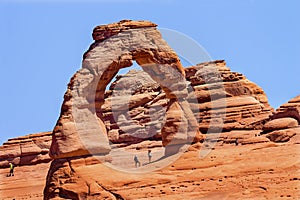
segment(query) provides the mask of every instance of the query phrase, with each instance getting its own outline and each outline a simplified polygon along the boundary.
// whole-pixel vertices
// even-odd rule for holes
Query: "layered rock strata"
[[[9,162],[11,162],[16,166],[31,165],[35,165],[41,163],[47,163],[52,160],[49,155],[49,150],[52,140],[52,132],[44,132],[42,133],[32,134],[16,138],[10,139],[1,146],[0,147],[0,168],[6,168],[9,166]]]
[[[191,88],[193,91],[187,99],[197,98],[189,103],[198,122],[198,129],[203,133],[211,133],[226,132],[234,130],[261,130],[264,123],[268,120],[273,110],[268,103],[267,98],[263,90],[240,73],[230,71],[224,60],[219,60],[200,64],[196,66],[185,68],[186,80],[190,82]],[[166,96],[165,92],[161,88],[146,72],[133,70],[126,74],[118,76],[117,80],[112,83],[109,90],[105,94],[105,102],[102,106],[103,117],[105,126],[108,131],[108,138],[113,143],[125,143],[129,144],[143,141],[145,138],[155,140],[161,140],[161,130],[165,121],[165,117],[167,106],[170,100]],[[128,101],[128,106],[123,108],[122,112],[115,112],[113,105],[117,105],[124,101]],[[127,96],[120,94],[120,88],[124,94],[128,94]],[[216,68],[219,74],[209,74],[216,71]],[[212,120],[218,120],[213,126]],[[214,80],[215,75],[221,78]],[[147,137],[139,136],[146,133]]]
[[[271,115],[269,120],[268,122],[264,124],[262,134],[266,134],[265,137],[276,143],[289,142],[299,143],[300,141],[300,135],[299,137],[300,129],[300,95],[282,105]]]
[[[300,95],[299,95],[295,97],[290,100],[286,103],[280,106],[276,111],[279,112],[283,111],[289,108],[294,108],[298,110],[299,113],[300,111]]]
[[[271,119],[275,119],[287,117],[293,118],[297,120],[300,125],[300,114],[299,116],[300,108],[300,95],[292,99],[286,103],[282,105],[276,110],[271,117]]]

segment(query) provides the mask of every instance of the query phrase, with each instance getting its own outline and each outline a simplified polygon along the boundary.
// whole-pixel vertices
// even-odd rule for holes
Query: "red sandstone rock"
[[[300,112],[300,95],[297,96],[286,103],[280,106],[276,111],[278,112],[286,110],[288,108],[295,108],[299,111],[297,112]]]
[[[185,153],[177,160],[165,168],[148,173],[142,173],[149,167],[157,168],[164,162],[168,162],[168,158],[135,169],[131,159],[123,164],[129,169],[136,170],[137,173],[131,173],[114,170],[107,165],[101,164],[74,166],[68,162],[62,160],[52,165],[52,169],[58,169],[53,176],[48,176],[47,188],[45,195],[45,199],[53,199],[66,198],[78,199],[82,198],[91,199],[100,199],[104,198],[111,199],[176,199],[180,198],[185,199],[218,199],[226,197],[230,199],[278,199],[284,197],[288,197],[296,199],[300,197],[298,191],[298,182],[300,178],[297,174],[299,159],[293,159],[299,156],[298,146],[282,145],[276,145],[269,143],[257,143],[246,145],[226,145],[216,148],[205,158],[199,158],[199,150],[189,151]],[[58,187],[54,187],[59,180],[62,184]],[[200,148],[195,146],[196,149]]]
[[[279,118],[268,122],[263,126],[263,130],[266,131],[271,131],[283,129],[293,128],[299,126],[298,121],[292,118]]]
[[[271,120],[275,119],[286,118],[293,118],[298,121],[299,125],[300,123],[300,118],[299,109],[298,109],[295,107],[289,107],[285,108],[281,108],[276,111],[278,112],[273,113],[273,114],[270,118]]]
[[[55,158],[51,164],[46,181],[43,199],[184,199],[277,199],[282,197],[300,199],[298,189],[300,177],[297,176],[299,160],[294,158],[299,157],[300,131],[294,119],[284,119],[280,113],[288,113],[286,117],[299,116],[299,111],[287,112],[286,108],[299,106],[297,97],[269,118],[273,110],[269,105],[265,93],[260,87],[246,79],[242,74],[230,71],[225,62],[220,60],[199,64],[183,70],[177,56],[162,39],[152,22],[124,20],[118,23],[96,27],[93,33],[95,42],[84,56],[83,68],[72,77],[65,95],[60,117],[54,130],[50,155]],[[46,170],[39,171],[39,167],[45,168],[48,163],[37,165],[37,163],[49,161],[48,151],[51,139],[49,134],[33,135],[10,140],[1,147],[0,166],[6,167],[9,160],[22,166],[15,169],[25,175],[15,180],[15,186],[1,180],[0,189],[0,199],[41,199],[42,180]],[[120,68],[130,66],[135,59],[147,72],[132,71],[117,78],[108,91],[104,92],[107,85]],[[161,65],[174,64],[180,80],[174,79],[174,68],[159,68],[152,63],[160,63]],[[34,185],[27,185],[19,181],[27,176],[33,177],[39,182]],[[136,169],[133,162],[133,154],[139,155],[142,166]],[[212,144],[208,155],[202,159],[199,154]],[[148,148],[152,150],[154,162],[149,163],[147,155]],[[166,157],[174,149],[181,153]],[[273,131],[267,134],[260,135],[264,125],[264,130]],[[1,169],[0,178],[4,177],[7,169]],[[165,76],[153,76],[152,71]],[[190,89],[185,83],[185,79],[191,83]],[[210,133],[204,136],[198,130]],[[167,87],[168,81],[172,82],[172,87]],[[164,153],[163,145],[168,147]],[[187,94],[186,87],[191,91]],[[132,46],[127,46],[128,40]],[[114,143],[109,146],[108,141]]]
[[[109,109],[109,106],[102,110],[102,105],[104,104],[105,90],[106,86],[115,75],[119,69],[131,66],[134,59],[154,81],[158,83],[168,99],[172,99],[171,103],[167,104],[167,115],[172,112],[173,105],[179,103],[182,113],[176,121],[182,127],[189,130],[185,131],[187,135],[192,135],[197,133],[197,123],[189,108],[185,98],[187,95],[187,84],[185,78],[185,72],[176,53],[171,49],[163,39],[153,23],[137,21],[137,22],[125,20],[118,23],[95,28],[93,36],[96,41],[85,54],[81,69],[72,77],[65,95],[63,104],[61,114],[53,131],[53,139],[50,151],[50,156],[54,158],[63,158],[83,155],[98,154],[108,154],[110,150],[104,118],[107,117],[111,120],[111,116],[103,116],[103,111]],[[126,95],[120,93],[117,102],[113,104],[112,111],[119,114],[118,119],[122,125],[124,132],[129,131],[131,136],[140,138],[142,134],[136,135],[135,131],[139,126],[134,124],[127,125],[128,119],[122,112],[126,107],[121,106],[126,99]],[[154,98],[155,94],[139,94],[132,97],[132,101],[128,109],[149,102]],[[161,131],[170,140],[170,134],[175,141],[177,136],[170,132],[174,130],[167,127]],[[170,121],[174,119],[166,118],[166,124],[171,125]],[[187,140],[191,136],[185,136]],[[168,141],[162,144],[167,145]],[[122,134],[118,139],[122,139]]]
[[[260,136],[261,129],[272,113],[272,109],[263,90],[239,73],[231,72],[224,61],[206,62],[183,70],[177,56],[162,39],[154,24],[147,22],[122,21],[111,25],[95,27],[93,36],[96,41],[84,56],[83,68],[72,77],[62,108],[62,113],[53,132],[53,141],[50,154],[55,158],[49,171],[45,191],[45,199],[54,199],[64,197],[75,199],[85,198],[130,199],[166,199],[183,198],[187,199],[212,198],[219,198],[225,194],[229,198],[250,198],[263,197],[266,190],[271,191],[269,197],[276,198],[276,185],[267,186],[256,185],[257,180],[255,176],[259,176],[271,166],[275,166],[275,160],[268,156],[267,152],[274,154],[272,147],[278,153],[294,154],[297,152],[281,152],[272,141],[286,141],[286,137],[266,135]],[[167,147],[164,154],[161,146],[152,146],[157,161],[141,167],[142,172],[148,168],[157,169],[165,163],[170,165],[149,174],[126,174],[110,169],[114,164],[132,172],[135,168],[132,159],[132,153],[138,154],[142,161],[145,162],[146,149],[150,147],[146,140],[162,140],[162,145]],[[103,134],[103,140],[94,152],[102,154],[100,163],[94,162],[84,164],[82,157],[89,157],[90,150],[84,147],[81,140],[86,137],[89,142],[95,135],[98,126]],[[105,88],[119,69],[132,65],[132,60],[136,60],[145,72],[132,71],[125,75],[119,76],[105,94]],[[202,162],[196,160],[202,147],[209,147],[209,143],[215,143],[214,152]],[[278,182],[286,175],[279,169],[274,176],[266,173],[266,181],[271,177]],[[176,161],[171,161],[174,156],[163,157],[173,151],[186,152]],[[241,174],[248,177],[247,188],[243,189],[239,187]],[[265,165],[255,162],[263,152],[267,153],[263,160],[273,164]],[[204,140],[203,144],[197,143],[184,150],[185,144]],[[232,171],[234,179],[228,182],[225,180]],[[114,143],[112,152],[107,145],[109,140]],[[277,158],[286,159],[286,154],[278,155]],[[198,130],[210,133],[204,137]],[[99,124],[95,127],[95,118]],[[106,161],[103,154],[108,154]],[[129,40],[132,46],[126,45]],[[79,131],[76,119],[79,120]],[[283,192],[291,193],[291,189]],[[288,138],[294,138],[291,133]],[[232,145],[237,142],[242,145]],[[169,64],[175,66],[170,69]],[[227,131],[220,135],[217,133]],[[206,191],[202,190],[204,184]],[[190,87],[185,81],[190,82]],[[216,188],[216,183],[221,186]],[[216,168],[220,173],[216,174]]]
[[[272,141],[275,142],[286,142],[290,140],[293,136],[300,135],[300,129],[299,127],[297,128],[291,128],[283,130],[277,130],[269,133],[265,136],[268,138]],[[300,140],[298,141],[299,143],[300,141]]]
[[[15,163],[13,164],[17,166],[24,165],[34,165],[40,163],[47,163],[52,160],[48,154],[51,142],[52,141],[51,132],[46,132],[42,133],[32,134],[12,139],[10,139],[1,146],[0,147],[0,168],[8,167],[9,162]]]
[[[130,29],[144,28],[151,27],[156,27],[157,25],[149,21],[135,21],[127,20],[123,20],[117,23],[114,23],[107,25],[98,26],[94,28],[93,33],[93,39],[96,41],[102,41],[119,33]]]

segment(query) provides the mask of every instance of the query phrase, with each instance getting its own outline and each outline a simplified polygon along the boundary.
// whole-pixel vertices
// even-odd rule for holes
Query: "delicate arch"
[[[151,78],[160,84],[170,102],[167,108],[166,118],[166,122],[162,130],[162,142],[165,147],[191,142],[197,132],[198,124],[190,108],[189,104],[185,99],[188,94],[184,70],[177,55],[162,38],[154,23],[142,21],[130,21],[126,20],[117,23],[104,26],[99,26],[94,29],[93,36],[96,41],[85,54],[81,69],[72,77],[65,95],[60,117],[53,132],[53,139],[51,147],[50,155],[55,158],[69,157],[93,154],[106,154],[110,152],[105,126],[101,117],[101,106],[104,102],[104,94],[106,86],[110,82],[120,69],[131,66],[134,59],[151,77]]]

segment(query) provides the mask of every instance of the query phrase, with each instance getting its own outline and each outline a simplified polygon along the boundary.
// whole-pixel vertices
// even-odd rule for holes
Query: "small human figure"
[[[140,163],[138,159],[137,155],[134,156],[135,165],[136,169],[139,165],[139,168],[141,164]]]
[[[11,162],[9,163],[10,171],[8,175],[9,176],[14,176],[14,166]]]
[[[236,146],[238,146],[238,138],[236,138],[235,143]]]
[[[148,150],[148,154],[149,164],[151,161],[152,155],[151,150]]]

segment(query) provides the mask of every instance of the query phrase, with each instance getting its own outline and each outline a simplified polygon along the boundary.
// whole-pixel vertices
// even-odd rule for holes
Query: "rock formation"
[[[49,133],[30,135],[10,140],[1,147],[0,166],[6,168],[10,160],[19,166],[19,171],[40,180],[44,177],[45,167],[49,167],[44,190],[44,199],[106,199],[110,200],[135,199],[267,199],[289,198],[299,199],[299,171],[300,119],[299,110],[300,106],[299,95],[275,111],[271,107],[263,90],[240,73],[232,72],[226,65],[225,60],[217,60],[183,68],[177,55],[165,42],[153,22],[124,20],[116,23],[96,27],[93,32],[94,42],[83,57],[82,67],[71,79],[64,97],[60,115],[51,137]],[[11,191],[14,185],[0,184],[0,197],[5,200],[15,197]],[[119,70],[131,66],[134,60],[140,65],[144,71],[131,70],[126,74],[116,76]],[[41,199],[41,191],[32,195],[23,195],[23,199]],[[135,154],[143,165],[135,169],[133,158]],[[152,162],[148,160],[147,153],[150,148],[152,152]],[[32,168],[43,170],[39,175],[33,172]],[[14,179],[19,187],[23,183],[18,179]],[[2,176],[8,169],[0,169]],[[117,79],[106,89],[114,77]],[[3,192],[11,194],[1,196]],[[37,188],[41,188],[40,182]],[[23,189],[22,194],[27,192]]]
[[[299,136],[300,130],[300,96],[297,96],[286,103],[280,106],[273,114],[270,118],[268,122],[264,124],[262,133],[269,139],[274,142],[286,142],[290,141],[291,138],[293,143],[294,142],[298,142],[300,138]]]
[[[52,132],[46,132],[42,133],[32,134],[16,138],[10,139],[1,146],[0,147],[0,200],[23,199],[43,199],[43,189],[45,186],[45,180],[52,160],[49,155],[49,150],[52,140]],[[8,163],[11,162],[16,166],[14,172],[15,176],[7,177],[5,176],[9,173]]]
[[[267,97],[261,88],[245,78],[241,73],[231,72],[223,60],[204,63],[183,69],[176,54],[164,41],[153,23],[142,21],[135,22],[125,20],[118,23],[96,27],[93,33],[95,42],[85,54],[82,67],[71,79],[64,100],[60,117],[54,130],[50,154],[54,159],[48,173],[43,199],[59,199],[63,198],[78,199],[162,199],[211,197],[216,198],[224,195],[233,198],[240,198],[237,194],[239,190],[244,198],[254,198],[258,194],[265,196],[264,191],[271,190],[271,198],[277,197],[274,191],[278,187],[246,183],[246,188],[240,187],[240,180],[232,171],[245,176],[253,181],[265,170],[273,170],[261,181],[264,185],[269,178],[279,181],[283,179],[293,186],[292,180],[298,180],[298,178],[288,176],[290,180],[285,180],[286,174],[269,166],[276,164],[266,155],[263,160],[274,164],[266,165],[259,163],[243,170],[244,166],[253,164],[253,158],[262,153],[268,154],[270,148],[281,151],[276,142],[294,142],[289,138],[295,138],[299,126],[294,119],[278,119],[282,122],[274,125],[271,118],[273,110],[268,103]],[[109,90],[105,92],[107,86],[120,69],[131,66],[134,59],[145,71],[131,71],[127,74],[116,77]],[[145,165],[136,172],[145,172],[139,175],[120,172],[124,170],[133,173],[132,160],[133,154],[137,154]],[[145,151],[150,147],[156,160],[152,163],[145,163]],[[206,149],[213,151],[209,157],[199,160],[199,149]],[[188,143],[192,145],[178,158],[173,153],[181,151],[178,147]],[[221,174],[213,177],[203,175],[203,170],[207,172],[219,169]],[[279,134],[273,131],[289,129],[296,129],[295,133]],[[287,166],[293,171],[297,168],[290,162]],[[122,166],[121,171],[114,171],[115,165]],[[286,153],[296,155],[291,147]],[[202,191],[200,185],[207,187],[206,192]],[[281,159],[285,159],[286,154],[277,156]],[[224,156],[226,161],[215,159]],[[245,153],[248,155],[241,158],[238,156]],[[236,191],[235,195],[229,194],[232,190]],[[214,147],[209,147],[212,142],[216,143]],[[161,150],[164,146],[166,150],[163,154]],[[235,169],[228,163],[234,163]],[[289,194],[291,190],[282,190]],[[275,170],[277,175],[272,175]],[[280,182],[280,187],[285,184]],[[218,184],[216,188],[211,186]]]
[[[271,117],[273,119],[275,119],[287,117],[293,118],[297,120],[300,125],[300,114],[299,116],[300,108],[300,95],[292,99],[286,103],[280,106],[276,111]]]
[[[300,109],[300,95],[297,96],[286,103],[280,106],[277,110],[277,112],[283,111],[289,108],[296,108],[298,111],[299,113]]]
[[[93,33],[93,37],[95,41],[91,46],[88,52],[85,53],[82,68],[72,77],[65,95],[60,117],[53,132],[53,140],[50,152],[51,157],[56,158],[64,158],[76,156],[81,156],[93,154],[109,154],[110,148],[107,138],[107,132],[104,124],[101,106],[104,104],[104,98],[105,88],[117,73],[119,69],[131,66],[134,59],[152,79],[159,83],[166,94],[166,98],[171,99],[167,106],[166,121],[166,126],[162,128],[163,145],[168,146],[184,144],[192,140],[197,132],[197,123],[185,98],[188,94],[185,78],[185,73],[176,54],[161,37],[156,25],[150,22],[124,20],[117,23],[96,27]],[[121,112],[122,108],[117,108],[117,112]],[[177,112],[176,118],[173,112]]]
[[[52,160],[49,156],[49,150],[52,140],[51,136],[52,132],[46,132],[42,133],[32,134],[16,138],[10,139],[1,146],[0,147],[0,168],[7,168],[10,162],[17,166],[29,165],[33,165],[41,163],[47,163]]]
[[[226,132],[234,130],[261,130],[263,125],[269,118],[273,110],[268,103],[266,96],[263,90],[255,84],[245,78],[242,74],[230,71],[225,62],[220,60],[201,64],[191,67],[185,68],[186,78],[191,84],[191,89],[194,89],[193,95],[197,98],[197,102],[192,102],[196,119],[199,123],[198,129],[205,134],[208,130],[212,133],[220,131]],[[117,80],[113,82],[109,90],[105,94],[105,102],[102,108],[104,119],[104,123],[108,132],[109,140],[113,143],[124,143],[129,144],[135,142],[140,142],[144,140],[144,137],[139,137],[141,130],[140,126],[146,127],[144,131],[148,133],[148,139],[161,140],[161,131],[164,121],[163,121],[169,100],[165,93],[155,81],[146,73],[142,71],[134,71],[134,70],[123,76],[118,76]],[[129,94],[129,106],[126,112],[122,112],[122,116],[127,116],[122,120],[118,113],[112,111],[111,103],[119,105],[120,103],[111,100],[118,99],[123,102],[125,98],[120,98],[119,90],[116,86],[122,89],[123,93]],[[210,80],[204,80],[203,76],[210,77],[205,73],[209,73],[210,69],[218,68],[221,83]],[[223,118],[217,117],[224,123],[218,123],[213,127],[211,121],[213,112],[218,113],[224,113]]]

